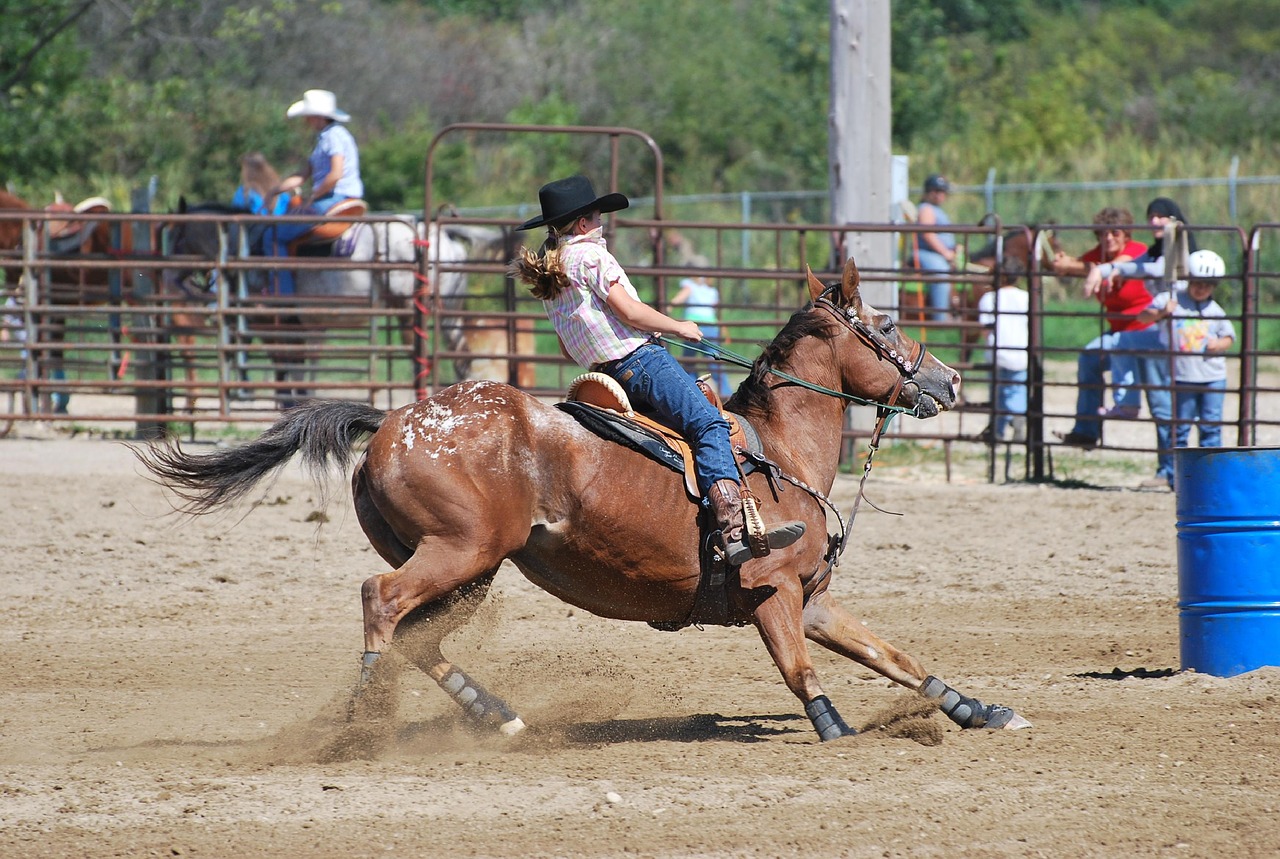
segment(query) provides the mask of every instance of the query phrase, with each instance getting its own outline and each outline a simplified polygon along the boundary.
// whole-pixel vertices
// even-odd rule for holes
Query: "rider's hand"
[[[677,329],[676,333],[682,338],[691,342],[700,342],[703,338],[703,334],[697,323],[690,320],[683,320],[677,323]]]

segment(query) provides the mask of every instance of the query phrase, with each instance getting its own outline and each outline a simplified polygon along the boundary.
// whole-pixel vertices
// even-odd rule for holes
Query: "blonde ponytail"
[[[549,228],[547,237],[537,254],[524,247],[519,248],[516,260],[511,263],[508,270],[509,275],[528,284],[532,295],[541,300],[552,300],[564,289],[570,286],[570,282],[560,263],[559,232],[554,228]]]

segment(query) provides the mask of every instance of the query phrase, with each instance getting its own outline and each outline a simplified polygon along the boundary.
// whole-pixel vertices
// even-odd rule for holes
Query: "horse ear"
[[[842,280],[842,294],[846,304],[853,307],[860,313],[861,309],[861,301],[859,289],[860,281],[860,275],[852,255],[847,261],[844,268]]]
[[[826,290],[826,286],[815,276],[807,264],[806,269],[807,279],[811,300],[816,301],[822,294]]]

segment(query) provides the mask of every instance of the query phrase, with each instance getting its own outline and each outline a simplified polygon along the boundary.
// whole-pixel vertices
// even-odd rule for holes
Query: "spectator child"
[[[1225,273],[1225,264],[1218,254],[1210,250],[1199,250],[1188,256],[1188,285],[1158,294],[1143,316],[1158,324],[1162,343],[1173,350],[1174,408],[1175,413],[1174,442],[1177,447],[1189,447],[1192,424],[1198,424],[1198,439],[1201,447],[1221,447],[1221,423],[1227,376],[1225,353],[1234,343],[1235,331],[1223,308],[1213,299],[1214,288]]]
[[[1018,285],[1020,276],[1026,274],[1020,262],[1009,258],[999,274],[1001,285],[998,289],[986,293],[978,300],[979,323],[989,330],[988,342],[992,350],[995,379],[995,417],[992,429],[994,440],[1004,440],[1006,431],[1012,428],[1013,441],[1025,441],[1025,418],[1027,406],[1029,295]]]

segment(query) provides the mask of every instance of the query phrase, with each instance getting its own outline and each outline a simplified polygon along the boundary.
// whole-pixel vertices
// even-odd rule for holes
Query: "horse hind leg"
[[[495,566],[480,577],[435,600],[424,603],[402,617],[395,627],[392,645],[396,652],[429,675],[463,710],[475,724],[496,729],[509,737],[521,731],[527,726],[517,713],[500,698],[487,690],[462,669],[445,658],[441,648],[443,639],[470,620],[485,599],[497,570]],[[386,648],[382,644],[376,649],[366,649],[362,657],[359,690],[365,689],[373,679],[376,666]],[[369,604],[366,598],[366,614]]]
[[[474,578],[418,605],[403,615],[391,628],[395,649],[409,661],[428,674],[477,724],[494,727],[504,735],[513,735],[524,729],[525,723],[504,701],[486,690],[463,670],[446,659],[441,650],[442,640],[472,618],[485,598],[497,571],[496,563]],[[378,621],[384,614],[376,604],[382,599],[384,576],[395,576],[420,566],[415,552],[400,542],[365,491],[363,468],[357,468],[353,481],[357,517],[375,549],[387,562],[398,568],[396,573],[374,576],[365,582],[362,592],[366,622],[366,649],[362,657],[357,698],[373,679],[374,669],[387,643],[383,624]]]
[[[503,735],[514,735],[525,728],[525,723],[503,700],[485,689],[460,667],[446,659],[440,649],[443,639],[473,618],[487,594],[497,571],[495,567],[482,577],[466,585],[444,598],[420,607],[402,620],[395,631],[395,646],[410,661],[430,676],[463,710],[472,721],[480,726],[495,727]]]

